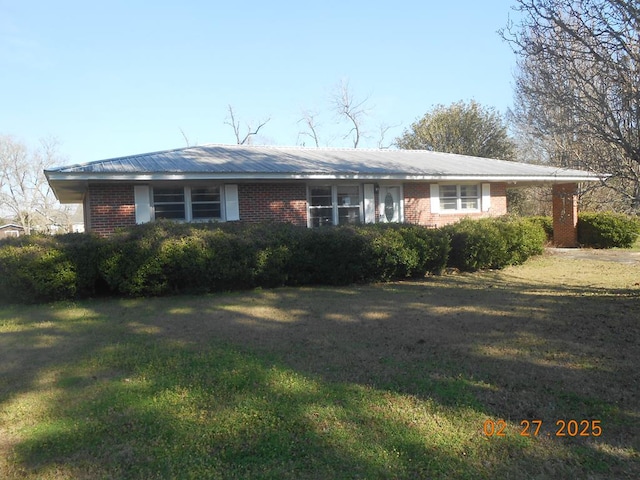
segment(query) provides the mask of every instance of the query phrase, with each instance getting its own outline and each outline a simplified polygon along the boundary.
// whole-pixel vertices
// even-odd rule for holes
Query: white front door
[[[399,186],[380,186],[379,193],[379,222],[384,223],[394,223],[401,222],[402,220],[401,190]]]

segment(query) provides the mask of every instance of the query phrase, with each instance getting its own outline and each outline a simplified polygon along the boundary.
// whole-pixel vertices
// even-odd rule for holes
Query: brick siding
[[[273,221],[288,222],[300,226],[307,226],[307,202],[306,185],[302,183],[287,183],[277,184],[256,183],[252,184],[239,184],[238,189],[240,220],[247,222]]]
[[[238,184],[238,193],[240,221],[247,222],[276,221],[288,222],[300,226],[307,226],[307,188],[305,183],[260,183]],[[133,184],[90,184],[86,201],[85,210],[88,220],[87,230],[109,237],[117,228],[136,224],[134,190]],[[478,212],[466,214],[432,214],[430,206],[430,187],[428,183],[408,182],[403,185],[404,197],[404,212],[405,222],[415,224],[437,227],[456,222],[465,217],[479,218],[506,214],[506,183],[491,183],[491,209],[487,212]]]
[[[114,232],[117,228],[136,224],[135,212],[134,191],[133,185],[129,184],[101,184],[89,186],[87,201],[89,214],[89,230],[102,236],[108,236]]]

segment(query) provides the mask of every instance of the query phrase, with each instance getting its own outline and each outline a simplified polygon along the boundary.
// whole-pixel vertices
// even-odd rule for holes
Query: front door
[[[400,186],[380,186],[379,193],[379,221],[382,223],[396,223],[402,221],[401,208]]]

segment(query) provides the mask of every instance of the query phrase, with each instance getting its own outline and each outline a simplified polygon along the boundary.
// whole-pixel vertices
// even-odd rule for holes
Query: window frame
[[[358,216],[356,224],[364,224],[364,195],[362,183],[329,183],[324,182],[320,183],[312,183],[307,185],[307,226],[310,228],[319,228],[323,226],[340,226],[341,210],[352,210],[357,207]],[[321,187],[330,188],[331,205],[312,205],[312,189]],[[348,205],[344,204],[339,204],[338,200],[340,195],[338,191],[341,187],[354,187],[358,189],[357,196],[357,204],[351,200]],[[331,208],[331,223],[314,226],[314,220],[312,211]],[[342,223],[347,225],[352,223]]]
[[[204,185],[196,184],[194,185],[184,185],[180,186],[166,185],[152,185],[150,189],[150,195],[152,214],[152,220],[165,219],[178,222],[187,222],[191,223],[204,222],[214,222],[225,221],[224,192],[223,184]],[[183,196],[184,214],[184,218],[178,218],[158,217],[156,214],[156,207],[158,203],[177,204],[182,202],[156,202],[155,197],[156,191],[162,189],[169,189],[171,188],[177,189],[182,187]],[[219,204],[220,217],[198,217],[194,218],[193,211],[193,204]],[[193,202],[192,189],[200,189],[203,188],[218,188],[219,201],[208,201],[204,202],[200,201]]]
[[[451,213],[474,213],[481,212],[482,204],[482,183],[441,183],[439,186],[439,205],[440,213],[444,214]],[[465,195],[463,196],[461,191],[462,187],[476,187],[476,195]],[[463,208],[463,201],[467,201],[474,198],[476,202],[476,208]],[[456,187],[456,193],[455,197],[450,195],[444,197],[443,192],[448,187]],[[455,199],[456,209],[444,208],[444,206],[448,200],[450,202]]]

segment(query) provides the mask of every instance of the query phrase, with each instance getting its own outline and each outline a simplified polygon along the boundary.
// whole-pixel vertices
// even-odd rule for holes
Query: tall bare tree
[[[236,120],[234,111],[232,106],[228,104],[228,109],[229,115],[227,119],[224,123],[231,126],[233,129],[237,144],[240,145],[251,144],[251,138],[256,135],[257,135],[261,128],[265,126],[270,120],[270,118],[259,122],[255,130],[251,124],[246,124],[246,131],[244,134],[241,132],[240,121]]]
[[[35,229],[47,231],[54,227],[65,227],[69,224],[70,207],[62,206],[56,201],[44,175],[44,169],[60,162],[60,158],[57,150],[57,142],[53,140],[42,140],[39,148],[35,150],[29,148],[23,143],[11,136],[0,135],[0,211],[5,212],[4,216],[9,216],[22,226],[27,234]]]
[[[368,104],[370,97],[357,98],[351,89],[347,80],[342,80],[331,95],[331,102],[332,108],[338,117],[348,122],[350,129],[343,139],[351,138],[353,144],[353,148],[357,148],[365,135],[364,126],[364,120],[368,115],[370,108]]]
[[[298,132],[298,136],[309,137],[313,140],[315,147],[319,147],[319,136],[318,129],[319,125],[317,119],[318,114],[309,110],[302,110],[302,118],[297,122],[303,124],[305,129]]]
[[[640,4],[635,0],[517,0],[516,10],[520,12],[518,24],[509,24],[501,33],[519,57],[516,78],[516,115],[520,125],[524,125],[548,147],[550,161],[563,166],[579,167],[612,175],[605,184],[626,200],[628,210],[640,212]]]

